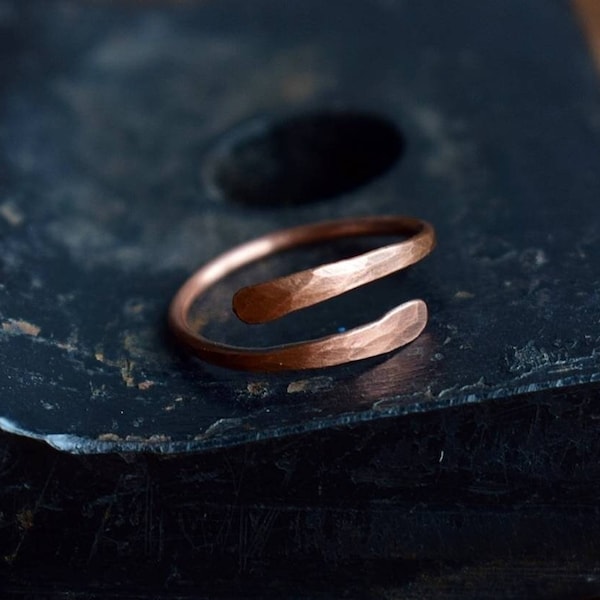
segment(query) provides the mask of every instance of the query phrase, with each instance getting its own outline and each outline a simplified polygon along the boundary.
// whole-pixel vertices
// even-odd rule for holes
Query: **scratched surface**
[[[66,2],[0,2],[0,428],[45,441],[64,451],[86,453],[145,450],[171,453],[203,450],[434,409],[590,384],[600,380],[600,176],[600,94],[589,56],[566,3],[535,0],[514,2],[462,0],[447,7],[435,2],[293,3],[223,1],[173,6]],[[318,335],[357,323],[413,296],[428,301],[432,318],[425,334],[406,349],[379,359],[329,370],[272,376],[240,374],[210,367],[181,354],[167,334],[164,315],[170,298],[192,269],[234,244],[280,227],[326,218],[370,213],[408,213],[424,218],[436,225],[440,244],[433,255],[404,275],[277,327],[247,331],[234,322],[227,303],[236,281],[224,284],[197,314],[221,340],[264,343]],[[289,190],[289,179],[277,180],[270,188],[244,178],[255,172],[266,178],[273,164],[285,175],[302,135],[290,135],[291,152],[275,153],[267,133],[293,115],[324,114],[333,120],[339,110],[358,111],[384,119],[403,141],[390,169],[365,174],[362,186],[338,180],[324,199],[290,195],[258,207],[227,196],[227,189]],[[270,265],[259,265],[239,278],[270,277]],[[273,262],[273,269],[291,268],[306,255]],[[376,151],[382,139],[362,134],[360,140]],[[318,262],[337,249],[321,249],[310,256]],[[248,139],[254,143],[250,158],[238,149]]]
[[[341,598],[472,600],[503,598],[514,600],[590,600],[600,596],[599,542],[600,538],[600,444],[597,399],[597,385],[586,394],[575,388],[546,395],[533,394],[366,423],[208,452],[201,455],[71,455],[21,437],[0,433],[0,591],[3,598],[63,600],[127,599],[190,600],[201,598]]]

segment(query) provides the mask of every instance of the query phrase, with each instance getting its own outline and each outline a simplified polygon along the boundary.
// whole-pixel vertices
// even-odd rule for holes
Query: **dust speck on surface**
[[[333,383],[333,379],[330,377],[314,377],[316,378],[304,379],[291,382],[287,387],[287,394],[299,393],[303,393],[324,391],[330,389]]]
[[[25,530],[28,530],[32,528],[34,524],[34,512],[30,509],[26,509],[16,514],[16,517],[20,527]]]
[[[460,291],[456,292],[454,297],[457,299],[470,299],[474,297],[474,294],[465,290],[458,290]]]
[[[100,441],[109,441],[116,442],[120,440],[121,439],[119,435],[112,433],[103,433],[105,434],[100,434],[97,439]]]
[[[57,347],[68,352],[74,352],[77,350],[77,346],[71,342],[67,341],[68,342],[58,342],[56,343],[56,347]]]
[[[41,330],[39,326],[24,320],[13,319],[9,319],[2,323],[2,330],[9,335],[26,335],[34,337],[38,336]]]
[[[549,260],[547,255],[543,249],[537,248],[528,248],[520,254],[519,259],[524,269],[530,271],[538,269],[546,264]]]
[[[23,214],[15,204],[9,201],[0,204],[0,216],[6,220],[11,226],[16,227],[22,224],[25,218]]]
[[[148,390],[157,383],[151,380],[145,380],[143,381],[138,383],[137,385],[138,389],[143,390]]]
[[[127,387],[135,387],[135,381],[132,373],[134,364],[131,361],[127,360],[120,370],[122,379],[124,383],[125,383]]]
[[[170,441],[171,437],[167,435],[161,434],[154,434],[149,437],[147,441],[151,443],[165,443]]]
[[[172,403],[167,404],[164,408],[165,411],[168,412],[172,411],[176,409],[178,404],[179,404],[180,406],[183,401],[183,397],[176,397]]]
[[[263,397],[269,394],[269,385],[265,382],[249,382],[246,387],[248,393],[253,396],[258,396]]]

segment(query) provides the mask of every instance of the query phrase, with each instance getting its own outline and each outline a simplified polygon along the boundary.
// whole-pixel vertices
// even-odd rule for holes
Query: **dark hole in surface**
[[[403,138],[393,123],[380,117],[366,113],[352,112],[320,112],[293,117],[277,122],[258,120],[247,123],[228,135],[215,150],[208,162],[207,175],[212,186],[225,198],[245,205],[269,207],[307,203],[333,197],[354,190],[387,171],[400,158],[404,145]]]

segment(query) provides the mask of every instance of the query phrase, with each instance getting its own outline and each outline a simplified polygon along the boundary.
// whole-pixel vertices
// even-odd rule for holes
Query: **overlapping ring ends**
[[[415,299],[396,307],[377,320],[344,332],[300,342],[268,347],[239,347],[211,341],[190,326],[190,311],[194,303],[214,284],[239,268],[278,252],[300,246],[356,236],[398,235],[407,238],[402,241],[380,247],[354,257],[319,266],[241,289],[233,296],[233,310],[240,319],[248,323],[264,323],[329,299],[413,265],[429,254],[435,246],[435,231],[426,221],[404,216],[372,216],[321,222],[277,231],[237,246],[211,261],[194,273],[176,293],[169,310],[169,323],[178,340],[203,360],[228,368],[256,371],[274,371],[321,368],[359,360],[389,352],[413,341],[425,328],[428,317],[427,305],[421,300]]]

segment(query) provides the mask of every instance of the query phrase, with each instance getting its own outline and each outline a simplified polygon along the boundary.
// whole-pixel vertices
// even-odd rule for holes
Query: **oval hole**
[[[386,172],[401,156],[404,146],[403,137],[392,122],[372,114],[346,111],[312,113],[275,121],[255,120],[239,126],[223,138],[209,158],[205,172],[209,183],[223,198],[248,206],[269,207],[298,205],[335,197],[356,189]]]

